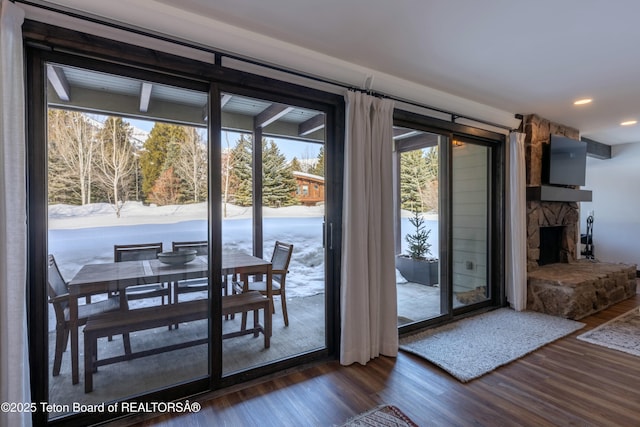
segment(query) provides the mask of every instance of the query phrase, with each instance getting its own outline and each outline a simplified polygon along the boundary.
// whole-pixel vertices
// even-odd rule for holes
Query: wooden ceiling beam
[[[140,95],[140,106],[139,108],[140,112],[144,113],[148,112],[149,105],[150,101],[153,84],[147,82],[143,82],[141,86]]]
[[[65,75],[64,71],[61,67],[47,64],[47,77],[49,81],[53,87],[57,95],[62,101],[69,102],[70,100],[70,87]]]
[[[288,113],[295,108],[284,104],[275,103],[270,106],[257,115],[254,122],[256,128],[263,128],[274,122]]]
[[[325,127],[325,117],[323,113],[314,116],[304,122],[300,123],[298,127],[298,134],[301,136],[305,136],[310,134]]]
[[[232,99],[233,95],[224,93],[221,98],[221,108],[225,108],[223,107]]]
[[[439,141],[439,135],[431,133],[418,132],[415,134],[401,139],[402,147],[413,146],[417,147],[421,146],[424,148],[430,147],[437,146]]]
[[[396,140],[404,139],[410,137],[414,136],[420,133],[421,132],[412,129],[402,128],[394,128],[393,131],[393,139]]]

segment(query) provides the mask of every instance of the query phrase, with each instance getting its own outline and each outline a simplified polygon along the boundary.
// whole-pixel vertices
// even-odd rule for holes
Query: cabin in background
[[[296,196],[304,206],[313,206],[320,202],[324,201],[324,177],[317,175],[295,171],[293,174],[297,182]]]

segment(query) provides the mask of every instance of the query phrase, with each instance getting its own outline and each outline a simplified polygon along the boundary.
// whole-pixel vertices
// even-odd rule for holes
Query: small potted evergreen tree
[[[426,230],[424,222],[424,219],[418,209],[413,209],[413,215],[409,220],[410,224],[414,227],[414,232],[406,236],[406,240],[409,245],[408,250],[408,254],[398,256],[396,262],[396,267],[407,281],[417,283],[428,285],[434,285],[438,283],[438,260],[433,258],[429,258],[431,245],[428,241],[431,230]]]

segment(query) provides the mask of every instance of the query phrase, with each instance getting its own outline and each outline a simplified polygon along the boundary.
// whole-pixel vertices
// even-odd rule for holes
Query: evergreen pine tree
[[[292,171],[303,172],[302,167],[300,161],[296,158],[298,157],[293,157],[293,158],[290,163],[290,167]]]
[[[325,153],[324,146],[320,147],[320,148],[317,161],[311,172],[313,174],[324,177],[325,159]]]
[[[52,141],[50,138],[48,149],[48,204],[62,204],[81,205],[81,197],[76,178],[58,153],[57,141]]]
[[[140,157],[140,163],[142,179],[142,190],[144,194],[148,196],[151,192],[156,181],[162,172],[173,165],[177,151],[179,151],[179,147],[171,146],[185,140],[184,128],[181,126],[163,123],[155,123],[150,133],[149,137],[144,144],[144,150]]]
[[[264,138],[262,142],[263,148],[263,205],[273,207],[289,206],[298,203],[295,194],[297,185],[290,166],[287,166],[286,158],[279,150],[274,141],[267,142]]]
[[[419,212],[423,212],[425,208],[424,204],[422,200],[421,193],[427,184],[428,174],[427,164],[422,150],[414,150],[401,153],[400,170],[400,182],[401,208],[413,211],[417,209]]]
[[[246,134],[241,134],[240,138],[231,152],[231,168],[230,173],[235,191],[235,195],[231,198],[232,202],[240,206],[252,206],[252,183],[253,179],[252,170],[252,145],[251,140]]]
[[[421,190],[421,194],[422,204],[425,211],[438,211],[439,201],[439,151],[437,146],[425,150],[424,158],[426,165],[426,179],[424,187]]]
[[[414,233],[408,234],[405,238],[409,245],[408,249],[410,257],[416,259],[424,259],[430,252],[431,245],[428,240],[431,230],[425,230],[424,220],[418,209],[413,209],[413,216],[408,219],[415,229]]]
[[[426,166],[427,180],[438,180],[439,170],[439,151],[438,146],[435,146],[425,150],[424,157]]]

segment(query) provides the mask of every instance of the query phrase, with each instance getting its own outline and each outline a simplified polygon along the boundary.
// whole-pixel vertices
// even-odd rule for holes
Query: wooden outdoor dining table
[[[79,384],[78,323],[78,299],[86,296],[114,291],[119,292],[120,298],[126,298],[126,288],[133,285],[163,283],[176,283],[181,280],[207,277],[209,270],[206,257],[198,257],[193,261],[183,265],[172,265],[164,264],[157,260],[134,261],[92,264],[84,265],[69,283],[69,314],[71,349],[72,384]],[[221,275],[236,274],[242,277],[251,274],[265,274],[267,282],[267,298],[272,299],[272,265],[269,261],[241,252],[223,252]],[[128,307],[125,303],[120,307]]]

